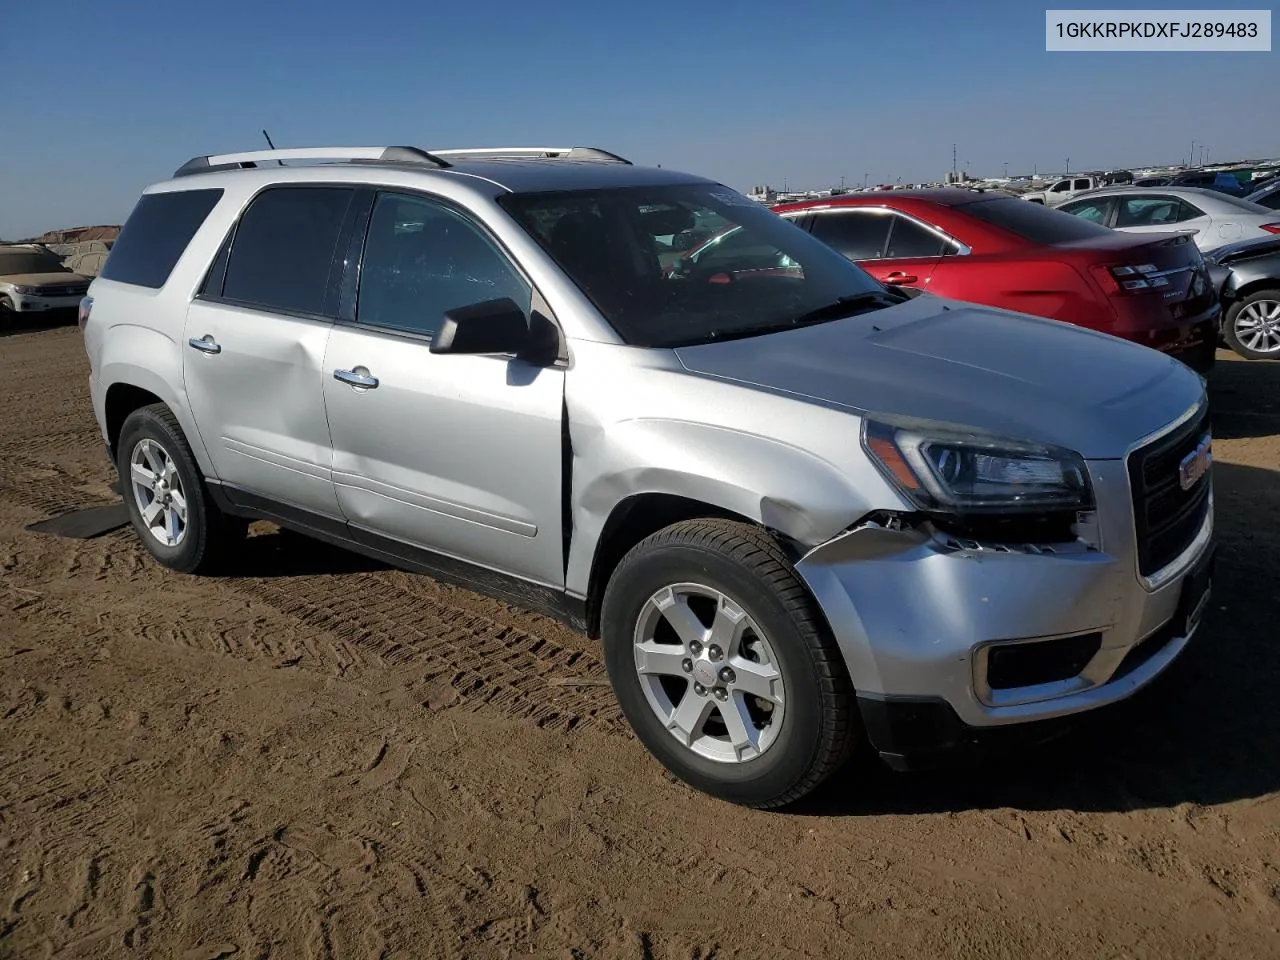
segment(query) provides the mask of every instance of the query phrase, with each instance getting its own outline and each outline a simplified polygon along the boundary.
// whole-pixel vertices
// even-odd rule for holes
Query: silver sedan
[[[1280,234],[1280,212],[1213,190],[1189,187],[1126,187],[1100,188],[1077,196],[1056,209],[1121,231],[1160,233],[1192,233],[1201,251],[1209,251],[1231,242]]]

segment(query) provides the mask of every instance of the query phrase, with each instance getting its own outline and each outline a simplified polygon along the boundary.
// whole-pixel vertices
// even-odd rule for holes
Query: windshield
[[[1062,211],[1013,197],[983,200],[962,205],[957,209],[1036,244],[1048,245],[1082,240],[1113,233],[1108,228]]]
[[[12,252],[0,251],[0,276],[9,275],[70,272],[62,264],[59,258],[53,255],[28,251]]]
[[[586,294],[628,345],[671,347],[764,333],[795,325],[839,319],[841,311],[831,307],[868,293],[881,295],[873,302],[864,298],[863,310],[894,302],[870,275],[800,228],[728,187],[702,183],[508,195],[499,201]]]

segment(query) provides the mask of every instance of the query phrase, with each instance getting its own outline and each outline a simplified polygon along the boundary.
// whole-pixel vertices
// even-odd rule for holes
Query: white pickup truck
[[[1044,190],[1028,192],[1021,195],[1023,199],[1051,207],[1055,207],[1085,191],[1108,185],[1113,181],[1107,178],[1089,175],[1066,177],[1054,182]]]

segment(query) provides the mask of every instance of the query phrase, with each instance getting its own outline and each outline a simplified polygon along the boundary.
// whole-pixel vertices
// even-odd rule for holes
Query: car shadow
[[[0,338],[29,333],[41,332],[68,326],[74,326],[77,322],[77,310],[52,310],[38,313],[15,313],[10,315],[12,319],[0,324]]]
[[[1280,362],[1246,360],[1229,351],[1219,350],[1218,360],[1208,378],[1213,434],[1216,439],[1241,439],[1268,436],[1280,434]]]
[[[256,524],[249,538],[236,550],[232,578],[270,578],[353,574],[391,569],[387,564],[347,549],[269,524]],[[341,580],[334,582],[335,590],[341,590]]]
[[[1280,472],[1220,462],[1214,464],[1215,507],[1219,550],[1213,593],[1203,624],[1185,653],[1164,675],[1129,700],[1081,721],[1065,738],[1018,755],[1010,754],[940,772],[895,774],[873,757],[860,757],[787,813],[831,816],[947,812],[976,809],[1111,811],[1216,804],[1261,797],[1280,791],[1280,634],[1274,622],[1275,558],[1280,555]]]

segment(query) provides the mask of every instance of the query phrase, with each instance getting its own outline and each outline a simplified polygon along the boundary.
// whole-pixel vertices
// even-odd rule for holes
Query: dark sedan
[[[1222,335],[1227,344],[1240,355],[1249,359],[1280,359],[1280,237],[1239,241],[1219,248],[1204,256],[1222,303]]]

